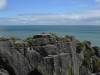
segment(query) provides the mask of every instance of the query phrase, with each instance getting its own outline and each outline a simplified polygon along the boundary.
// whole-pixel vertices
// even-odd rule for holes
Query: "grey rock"
[[[71,40],[67,42],[61,41],[63,40],[56,41],[56,42],[51,44],[49,38],[50,37],[45,37],[47,38],[43,40],[43,38],[41,39],[39,34],[38,38],[39,37],[38,39],[36,38],[37,36],[32,40],[36,39],[35,41],[35,45],[32,47],[28,47],[25,42],[21,41],[16,41],[14,44],[20,44],[21,46],[20,48],[16,48],[13,44],[14,43],[8,40],[0,40],[0,73],[3,68],[3,70],[2,74],[5,73],[9,75],[41,75],[90,75],[92,71],[93,68],[92,57],[90,57],[91,61],[89,65],[88,66],[90,67],[83,65],[83,60],[85,59],[84,54],[85,49],[81,49],[83,50],[79,53],[77,53],[77,47],[76,49],[77,44],[75,38],[73,37],[71,37]],[[90,51],[94,51],[93,47],[92,49],[90,42],[86,43],[86,49],[87,47]],[[44,37],[45,35],[46,34],[41,35]],[[97,58],[97,56],[94,57]],[[91,68],[92,66],[92,69],[89,68]],[[99,60],[99,57],[98,58]]]

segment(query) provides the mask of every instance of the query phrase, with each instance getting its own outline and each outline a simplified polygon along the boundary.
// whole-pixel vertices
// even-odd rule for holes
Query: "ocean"
[[[91,41],[93,46],[100,46],[100,26],[92,26],[90,25],[86,26],[88,25],[80,26],[73,26],[59,25],[50,25],[52,26],[48,25],[30,25],[24,26],[20,25],[22,26],[16,25],[12,25],[14,26],[0,26],[0,37],[7,37],[5,38],[9,37],[7,38],[12,37],[17,37],[23,39],[28,38],[26,37],[32,36],[36,34],[38,34],[44,32],[48,33],[49,32],[53,32],[58,34],[56,35],[62,36],[67,35],[71,35],[75,36],[75,38],[81,41],[86,40]]]

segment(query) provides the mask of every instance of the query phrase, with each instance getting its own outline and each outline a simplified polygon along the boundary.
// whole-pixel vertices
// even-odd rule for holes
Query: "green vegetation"
[[[76,52],[79,53],[81,53],[82,50],[85,49],[85,44],[82,42],[81,42],[77,44]]]
[[[28,37],[25,41],[27,42],[29,46],[32,46],[33,44],[33,38],[32,37]]]
[[[97,60],[95,64],[95,69],[96,71],[100,71],[100,60]]]
[[[85,42],[80,42],[77,44],[77,48],[76,52],[78,53],[82,53],[80,52],[83,51],[84,59],[82,62],[82,66],[84,66],[90,70],[92,72],[98,72],[96,71],[100,70],[100,61],[98,57],[99,57],[99,52],[100,48],[98,47],[93,47],[91,46],[91,42],[89,41],[83,41]]]
[[[60,38],[57,34],[57,33],[52,32],[48,33],[52,36],[51,37],[57,40],[61,39]]]
[[[20,49],[22,47],[21,44],[15,44],[15,47],[16,49]]]
[[[74,75],[73,72],[72,67],[68,65],[68,75]]]

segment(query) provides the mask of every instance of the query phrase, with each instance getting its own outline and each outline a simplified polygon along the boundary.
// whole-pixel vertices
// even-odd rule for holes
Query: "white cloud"
[[[0,0],[0,10],[4,9],[6,7],[7,3],[7,1],[5,0]]]
[[[6,18],[2,19],[1,17],[0,21],[0,25],[4,24],[7,25],[7,24],[12,25],[21,25],[19,24],[24,25],[63,25],[61,24],[66,25],[100,25],[100,13],[99,15],[100,11],[100,10],[91,10],[93,11],[88,11],[83,13],[77,14],[55,14],[41,15],[35,15],[23,16],[19,16],[15,18],[8,18],[8,19]]]

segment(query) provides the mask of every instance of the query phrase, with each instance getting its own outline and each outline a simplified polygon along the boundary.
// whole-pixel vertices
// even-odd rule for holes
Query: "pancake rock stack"
[[[33,36],[31,40],[28,40],[28,42],[20,40],[16,40],[16,41],[9,39],[1,39],[0,42],[0,74],[5,75],[90,75],[94,72],[99,73],[100,69],[100,63],[99,59],[100,51],[97,47],[93,47],[93,49],[90,45],[89,42],[85,42],[84,47],[79,45],[80,42],[78,41],[73,37],[59,38],[51,34],[46,34],[42,33],[44,34],[40,34]],[[87,63],[87,61],[85,61],[85,58],[88,57],[84,55],[86,51],[86,49],[93,51],[93,55],[91,56],[90,56],[89,60],[92,60]],[[98,57],[94,54],[96,53],[94,50],[98,51]],[[94,64],[98,61],[98,62],[99,67]],[[97,66],[97,70],[95,69]]]

